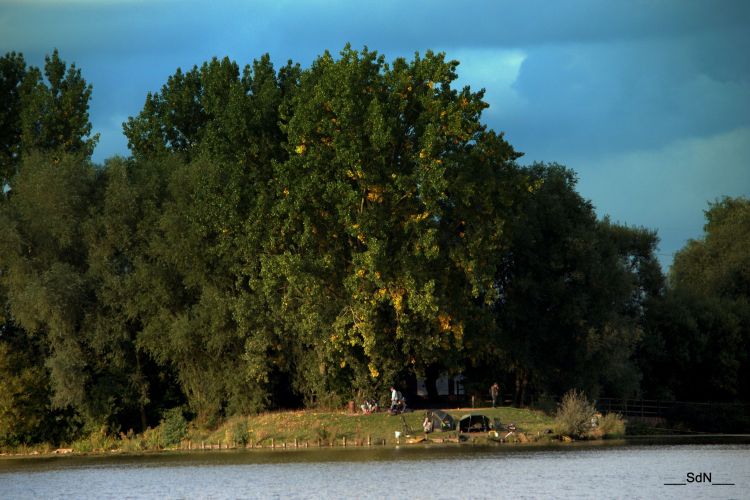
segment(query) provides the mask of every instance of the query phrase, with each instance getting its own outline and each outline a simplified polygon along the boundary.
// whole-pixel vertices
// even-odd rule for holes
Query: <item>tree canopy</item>
[[[456,86],[458,63],[433,52],[388,61],[374,51],[345,48],[337,57],[325,51],[307,69],[290,62],[276,70],[267,54],[242,68],[234,61],[217,58],[171,76],[161,89],[147,95],[142,111],[122,124],[132,155],[95,165],[89,160],[97,139],[87,115],[92,89],[75,65],[67,66],[54,51],[42,70],[27,67],[21,54],[9,53],[0,60],[0,164],[3,181],[11,187],[0,200],[0,295],[2,299],[0,339],[0,445],[55,439],[102,427],[114,431],[153,426],[168,409],[182,406],[204,425],[226,416],[282,407],[337,405],[349,399],[382,394],[391,384],[413,394],[419,377],[434,398],[436,377],[443,373],[466,376],[468,391],[484,391],[496,379],[513,388],[517,405],[579,387],[590,395],[687,397],[692,386],[702,398],[748,399],[737,381],[747,374],[748,288],[748,204],[746,199],[725,199],[709,207],[705,239],[692,242],[678,255],[666,284],[655,256],[656,232],[596,218],[594,207],[577,192],[575,172],[556,163],[520,165],[521,154],[499,133],[482,124],[483,92]]]

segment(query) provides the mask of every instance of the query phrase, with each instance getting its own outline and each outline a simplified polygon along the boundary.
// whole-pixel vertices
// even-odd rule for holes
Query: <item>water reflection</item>
[[[597,446],[562,446],[545,448],[448,446],[357,449],[291,450],[153,454],[136,456],[66,457],[0,460],[0,498],[394,498],[605,498],[618,497],[648,498],[656,496],[667,498],[742,498],[750,485],[750,444],[681,445],[651,443],[635,445],[608,443]],[[668,486],[664,483],[685,483],[687,472],[708,472],[713,482]],[[720,486],[713,483],[734,483],[734,486]]]

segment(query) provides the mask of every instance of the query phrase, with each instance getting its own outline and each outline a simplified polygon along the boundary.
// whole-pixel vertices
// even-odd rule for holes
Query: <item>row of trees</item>
[[[21,55],[10,53],[0,60],[2,171],[5,187],[0,208],[0,378],[0,443],[54,440],[90,429],[145,429],[169,408],[184,405],[204,424],[223,416],[280,407],[329,404],[424,378],[431,393],[439,373],[461,373],[483,389],[490,377],[514,383],[518,404],[541,394],[558,395],[573,386],[595,395],[692,397],[697,393],[688,376],[709,376],[705,388],[720,382],[720,391],[697,392],[701,398],[745,399],[736,377],[747,371],[748,305],[747,247],[736,242],[734,225],[743,225],[747,242],[748,200],[725,200],[712,208],[708,232],[722,235],[691,244],[675,261],[674,281],[667,288],[655,257],[656,233],[596,219],[593,207],[575,191],[576,175],[557,164],[519,165],[520,154],[499,134],[482,125],[483,93],[453,88],[458,63],[433,53],[387,62],[375,52],[345,48],[337,59],[326,52],[305,70],[291,62],[276,71],[267,55],[242,69],[228,58],[172,75],[160,91],[147,96],[143,110],[123,125],[132,156],[94,165],[89,158],[96,142],[87,114],[92,88],[54,52],[42,70],[27,67]],[[715,256],[732,247],[731,267]],[[720,350],[707,350],[705,342],[721,342]]]

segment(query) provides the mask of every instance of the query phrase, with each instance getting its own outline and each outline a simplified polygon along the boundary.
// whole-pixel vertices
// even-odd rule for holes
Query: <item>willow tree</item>
[[[123,125],[136,163],[147,169],[149,164],[164,166],[166,188],[149,246],[139,264],[145,275],[153,276],[157,286],[144,285],[139,294],[144,304],[150,304],[140,318],[143,327],[138,337],[141,345],[162,363],[172,366],[191,407],[204,422],[222,413],[247,412],[268,405],[271,378],[248,380],[248,361],[244,359],[245,345],[269,326],[259,282],[261,245],[271,227],[266,224],[273,200],[267,187],[272,175],[272,161],[284,161],[283,135],[279,127],[279,110],[287,94],[294,91],[298,68],[290,63],[277,72],[266,55],[242,69],[228,58],[211,60],[186,72],[178,70],[159,91],[148,96],[142,111]]]
[[[0,347],[14,362],[3,363],[2,375],[11,385],[34,376],[33,384],[40,390],[30,390],[14,412],[28,422],[44,422],[54,406],[60,409],[75,408],[94,418],[107,417],[106,396],[95,402],[97,385],[101,380],[90,362],[93,358],[81,333],[92,291],[86,278],[86,250],[83,242],[84,226],[95,197],[95,173],[89,159],[98,137],[92,135],[88,112],[91,88],[74,65],[68,66],[55,50],[45,61],[43,69],[27,67],[21,54],[10,53],[0,60],[2,111],[0,115],[0,181],[5,196],[0,197],[0,231],[3,235],[0,256],[0,287],[4,295]],[[32,415],[23,408],[38,412],[46,408],[47,415]],[[11,190],[6,192],[6,181]]]

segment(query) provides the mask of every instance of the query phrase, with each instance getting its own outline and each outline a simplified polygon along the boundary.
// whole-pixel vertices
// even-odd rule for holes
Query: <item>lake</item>
[[[358,449],[214,451],[207,452],[98,456],[70,456],[35,458],[7,458],[0,460],[0,499],[55,498],[423,498],[427,499],[460,498],[750,498],[750,444],[740,438],[715,444],[699,444],[677,440],[612,442],[545,447],[511,446],[406,446],[395,448],[378,447]]]

